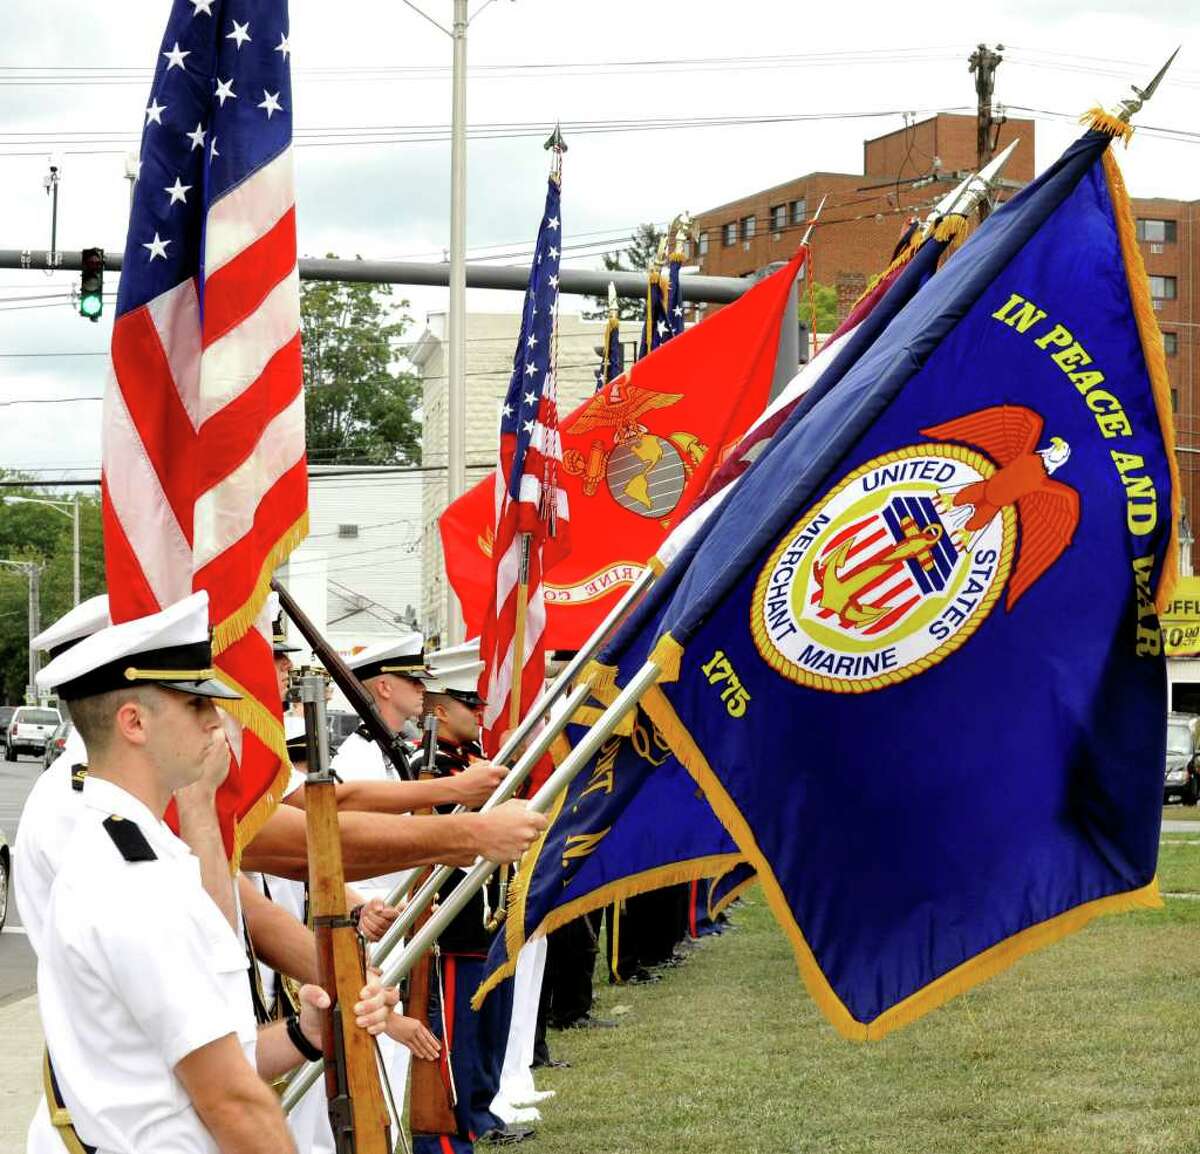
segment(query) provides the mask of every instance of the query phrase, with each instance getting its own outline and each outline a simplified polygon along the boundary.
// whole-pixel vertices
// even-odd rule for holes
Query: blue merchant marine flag
[[[1156,904],[1166,685],[1157,615],[1176,567],[1173,528],[1177,503],[1168,381],[1127,197],[1105,132],[1089,131],[1042,177],[987,220],[967,246],[904,308],[882,336],[735,487],[696,545],[681,556],[687,570],[621,659],[620,684],[649,650],[664,671],[641,705],[696,780],[758,875],[818,1005],[846,1037],[876,1039],[1102,913]]]
[[[495,938],[488,959],[487,976],[473,1003],[479,1005],[488,992],[515,971],[518,953],[526,941],[549,932],[591,910],[668,885],[725,873],[744,859],[732,839],[651,721],[637,710],[563,793],[550,815],[551,825],[526,857],[512,886],[505,933]],[[577,712],[551,752],[559,763],[603,710],[602,700],[595,698]]]
[[[702,885],[705,914],[711,919],[755,881],[754,873],[649,718],[639,712],[634,729],[612,738],[573,784],[544,841],[524,864],[517,882],[506,937],[494,942],[484,993],[512,971],[521,945],[536,934],[548,932],[582,914],[621,899],[681,881],[714,879],[712,889]],[[870,315],[847,340],[835,363],[792,409],[785,429],[802,418],[823,393],[828,393],[935,271],[947,244],[959,229],[942,230],[931,235]],[[560,760],[615,694],[614,674],[620,651],[614,648],[586,671],[596,700],[579,713],[555,751]],[[658,609],[667,602],[680,566],[672,564],[634,611],[637,663],[643,660],[656,634],[653,624]],[[774,442],[772,437],[750,468],[762,468]]]

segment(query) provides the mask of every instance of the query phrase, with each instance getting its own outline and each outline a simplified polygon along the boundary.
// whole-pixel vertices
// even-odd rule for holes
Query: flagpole
[[[525,656],[526,623],[528,610],[528,592],[531,543],[531,533],[521,533],[519,546],[520,552],[516,613],[513,643],[512,681],[510,687],[509,728],[516,728],[521,718],[521,702]]]
[[[529,803],[529,810],[540,813],[548,812],[561,792],[567,788],[660,675],[660,667],[653,662],[646,662],[546,781]],[[418,958],[436,942],[454,919],[497,869],[496,863],[479,860],[446,898],[439,903],[438,909],[404,947],[398,959],[385,970],[381,980],[384,985],[393,985],[409,972]],[[298,1070],[289,1080],[281,1098],[281,1105],[285,1113],[290,1112],[321,1073],[321,1062],[310,1062]]]
[[[570,688],[577,675],[593,657],[656,578],[654,569],[646,567],[585,644],[574,656],[507,738],[494,758],[497,763],[504,764],[514,757],[552,707]],[[479,812],[486,812],[514,796],[536,764],[540,761],[586,696],[586,686],[577,688],[568,696],[562,713],[539,733],[530,748],[520,756],[508,774]],[[443,865],[414,895],[373,951],[372,964],[378,965],[415,922],[417,916],[455,871]],[[393,907],[413,886],[426,867],[416,867],[405,872],[387,898],[386,904]],[[463,812],[466,807],[458,807],[455,812]]]
[[[447,390],[448,439],[447,444],[447,507],[465,492],[465,416],[466,404],[465,381],[465,302],[466,280],[465,256],[466,202],[466,61],[468,17],[467,0],[454,0],[453,31],[451,174],[450,281],[448,328],[449,356]],[[465,630],[459,603],[451,584],[446,582],[446,634],[450,645],[462,642]]]

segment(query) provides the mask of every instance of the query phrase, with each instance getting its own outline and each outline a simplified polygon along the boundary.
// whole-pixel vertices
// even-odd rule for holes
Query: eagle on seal
[[[950,505],[972,511],[964,526],[969,533],[985,527],[1004,507],[1015,506],[1020,533],[1020,546],[1006,592],[1006,607],[1010,612],[1020,597],[1049,569],[1070,544],[1079,521],[1080,501],[1076,490],[1050,477],[1070,458],[1070,446],[1060,437],[1053,437],[1047,448],[1037,449],[1044,422],[1040,415],[1025,407],[1006,405],[992,407],[922,430],[922,434],[936,440],[966,443],[984,452],[999,467],[991,477],[966,485],[955,493]]]

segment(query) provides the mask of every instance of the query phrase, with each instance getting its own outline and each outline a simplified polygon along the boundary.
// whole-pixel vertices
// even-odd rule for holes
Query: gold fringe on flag
[[[1080,122],[1091,130],[1105,133],[1114,138],[1121,138],[1127,146],[1134,133],[1134,126],[1099,107],[1094,107],[1080,117]]]

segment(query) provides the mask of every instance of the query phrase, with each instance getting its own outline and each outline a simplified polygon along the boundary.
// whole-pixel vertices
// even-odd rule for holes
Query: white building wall
[[[422,472],[384,475],[311,476],[309,490],[310,534],[278,574],[320,631],[340,652],[381,641],[414,627],[422,603],[421,572]],[[293,627],[289,632],[292,643],[304,645]]]

